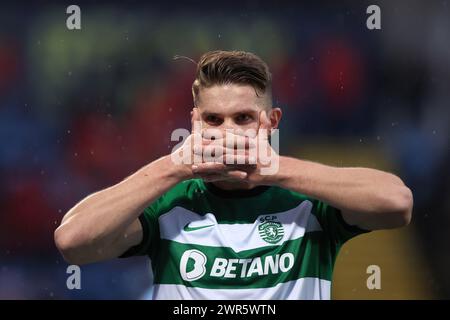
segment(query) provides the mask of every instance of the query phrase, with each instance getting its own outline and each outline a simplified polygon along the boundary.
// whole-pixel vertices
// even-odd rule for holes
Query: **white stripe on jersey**
[[[284,241],[298,239],[304,236],[305,232],[310,232],[323,230],[316,218],[311,212],[313,205],[311,201],[305,200],[298,206],[284,212],[266,214],[262,213],[253,223],[218,224],[216,218],[212,213],[208,213],[203,216],[179,206],[175,207],[159,217],[160,233],[162,239],[172,240],[180,243],[218,247],[230,247],[236,252],[270,246],[280,246]],[[279,242],[272,244],[267,242],[262,239],[259,233],[258,227],[260,223],[259,218],[264,216],[276,216],[278,222],[282,224],[284,233],[283,237]],[[191,229],[188,231],[183,230],[187,225]]]
[[[297,280],[293,280],[288,282],[279,284],[273,287],[265,288],[231,289],[210,289],[194,287],[187,287],[183,285],[167,284],[158,284],[154,286],[153,299],[158,300],[170,300],[174,299],[191,300],[226,300],[230,299],[237,300],[319,300],[330,300],[331,285],[331,281],[314,278],[302,278]]]

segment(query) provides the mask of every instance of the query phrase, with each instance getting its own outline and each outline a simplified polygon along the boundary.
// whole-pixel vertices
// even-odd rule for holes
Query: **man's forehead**
[[[208,88],[202,88],[199,106],[201,112],[213,113],[226,112],[251,112],[260,110],[259,104],[262,104],[262,99],[257,96],[255,90],[250,86],[246,86],[230,84],[224,84],[226,85],[215,86]]]

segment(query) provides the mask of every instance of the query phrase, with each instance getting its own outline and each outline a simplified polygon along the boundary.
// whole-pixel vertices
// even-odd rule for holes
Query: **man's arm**
[[[56,244],[66,261],[75,264],[85,264],[117,257],[133,246],[139,244],[142,240],[142,227],[138,218],[145,208],[176,184],[190,177],[191,171],[182,165],[174,165],[169,155],[149,164],[121,182],[108,188],[90,195],[73,207],[64,217],[61,224],[56,230],[54,235]]]
[[[55,231],[54,236],[56,245],[67,262],[75,264],[85,264],[118,257],[131,247],[139,244],[143,238],[143,232],[139,217],[145,208],[178,183],[185,180],[196,177],[203,177],[193,173],[191,164],[195,157],[193,153],[197,138],[201,141],[201,126],[195,126],[196,121],[199,125],[201,121],[197,108],[193,108],[191,116],[192,133],[184,142],[182,146],[171,154],[152,162],[121,182],[87,197],[72,208],[64,217],[61,224]],[[223,180],[240,178],[243,172],[228,168],[216,174]]]
[[[370,230],[394,228],[408,225],[411,219],[413,203],[412,193],[409,188],[405,186],[401,179],[390,173],[368,168],[338,168],[292,158],[280,156],[279,170],[277,174],[265,177],[269,183],[304,194],[325,202],[341,210],[344,220],[350,225],[355,225],[363,229]]]
[[[410,189],[404,185],[401,179],[390,173],[368,168],[338,168],[288,157],[279,156],[270,146],[267,133],[273,128],[266,111],[262,110],[259,115],[258,146],[258,151],[263,150],[263,154],[268,155],[279,164],[277,173],[269,175],[261,175],[263,167],[270,168],[270,164],[263,164],[258,160],[257,166],[242,166],[241,170],[247,171],[247,175],[240,177],[241,182],[254,186],[259,185],[276,185],[311,197],[327,203],[340,210],[345,221],[350,225],[355,225],[363,229],[370,230],[394,228],[406,225],[410,222],[412,213],[413,199]],[[224,170],[228,165],[213,163],[203,163],[198,165],[193,170],[196,174],[206,175],[215,170]]]

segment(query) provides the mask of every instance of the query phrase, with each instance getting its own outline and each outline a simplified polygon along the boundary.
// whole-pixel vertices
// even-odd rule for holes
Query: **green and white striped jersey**
[[[224,191],[211,184],[205,184],[200,178],[182,182],[170,190],[147,208],[140,217],[144,234],[142,243],[128,250],[123,256],[146,255],[150,256],[154,277],[153,299],[330,299],[332,272],[335,259],[342,244],[352,237],[366,231],[346,224],[338,210],[324,203],[301,194],[277,187],[260,187],[245,191]]]

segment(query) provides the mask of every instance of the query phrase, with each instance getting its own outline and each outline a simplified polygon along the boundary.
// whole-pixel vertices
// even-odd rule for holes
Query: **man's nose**
[[[232,118],[226,118],[222,124],[221,129],[224,130],[235,130],[241,127],[235,123]]]

